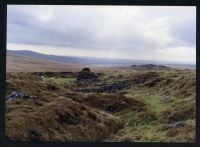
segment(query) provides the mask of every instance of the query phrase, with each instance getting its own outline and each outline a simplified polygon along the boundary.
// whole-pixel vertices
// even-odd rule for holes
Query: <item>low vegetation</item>
[[[13,140],[34,141],[99,141],[103,139],[112,133],[114,133],[124,125],[118,119],[106,113],[102,112],[85,105],[78,103],[64,97],[60,97],[55,100],[49,103],[45,104],[44,103],[32,102],[28,99],[27,102],[23,102],[19,101],[11,102],[7,108],[6,127],[6,133],[7,139]],[[20,103],[21,108],[17,107]],[[31,103],[35,103],[31,106],[30,105]]]
[[[18,99],[6,102],[6,140],[29,141],[98,141],[153,142],[195,142],[196,88],[196,74],[194,70],[182,70],[166,68],[158,69],[156,68],[144,70],[136,70],[134,69],[121,72],[110,71],[108,72],[95,73],[97,76],[88,77],[94,73],[86,75],[87,79],[76,72],[71,72],[65,73],[61,72],[15,73],[8,73],[6,83],[6,94],[9,95],[14,91],[21,92],[38,97],[35,99]],[[79,80],[75,80],[78,74]],[[85,74],[92,71],[86,71]]]

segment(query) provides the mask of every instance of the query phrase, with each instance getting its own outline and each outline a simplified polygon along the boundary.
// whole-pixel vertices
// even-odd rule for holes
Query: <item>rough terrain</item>
[[[105,141],[152,142],[195,142],[195,136],[196,88],[196,70],[186,70],[161,67],[147,65],[142,67],[146,70],[133,66],[126,70],[110,70],[94,71],[88,68],[84,68],[83,70],[67,72],[11,72],[7,73],[6,88],[6,140],[29,141]]]

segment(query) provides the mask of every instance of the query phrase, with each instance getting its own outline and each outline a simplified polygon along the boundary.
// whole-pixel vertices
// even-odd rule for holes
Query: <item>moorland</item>
[[[83,141],[134,142],[195,142],[196,90],[196,70],[183,68],[179,69],[161,65],[148,64],[134,65],[127,67],[97,67],[81,65],[68,64],[16,55],[7,57],[6,92],[6,105],[5,130],[6,140],[19,141]]]

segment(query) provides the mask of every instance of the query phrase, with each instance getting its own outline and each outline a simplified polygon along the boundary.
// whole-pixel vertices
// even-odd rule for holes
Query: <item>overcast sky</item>
[[[130,6],[60,6],[18,5],[8,5],[7,22],[7,48],[14,50],[29,50],[47,54],[61,55],[82,56],[117,58],[134,59],[157,60],[171,62],[194,63],[196,62],[196,7],[170,7]]]

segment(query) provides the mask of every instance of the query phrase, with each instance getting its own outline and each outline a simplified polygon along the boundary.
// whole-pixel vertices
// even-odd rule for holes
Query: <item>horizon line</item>
[[[26,51],[35,53],[51,56],[55,56],[66,57],[70,57],[85,58],[90,58],[94,59],[95,58],[100,59],[115,60],[119,60],[134,61],[147,61],[158,62],[162,62],[159,64],[185,64],[192,65],[196,65],[196,63],[188,63],[184,62],[170,61],[153,60],[151,59],[138,59],[122,58],[117,58],[113,57],[115,58],[102,57],[98,57],[84,56],[80,56],[66,55],[52,54],[48,54],[34,51],[30,50],[20,50],[16,49],[18,50],[13,49],[15,50],[10,49],[6,49],[6,53],[8,51]],[[154,64],[156,64],[155,62]]]

